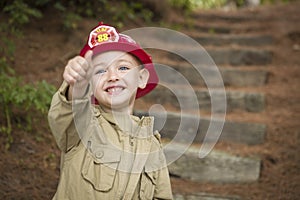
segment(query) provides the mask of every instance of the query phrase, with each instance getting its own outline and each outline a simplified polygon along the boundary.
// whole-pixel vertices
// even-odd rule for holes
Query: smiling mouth
[[[105,90],[108,94],[114,96],[120,94],[124,89],[124,87],[116,86],[114,87],[110,87]]]

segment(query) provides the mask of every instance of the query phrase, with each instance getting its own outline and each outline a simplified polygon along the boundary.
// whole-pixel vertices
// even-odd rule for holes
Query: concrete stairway
[[[221,134],[218,141],[228,144],[237,143],[241,145],[257,145],[264,142],[267,128],[265,124],[256,121],[251,117],[260,115],[265,109],[265,94],[259,89],[266,84],[268,79],[268,71],[266,66],[272,63],[272,54],[271,47],[274,39],[269,35],[260,32],[266,28],[261,26],[255,15],[242,15],[194,13],[193,18],[193,23],[188,25],[182,23],[183,32],[202,45],[217,65],[225,85],[227,106],[227,117]],[[218,118],[211,119],[211,94],[214,93],[217,99],[220,88],[217,82],[209,91],[204,80],[191,64],[181,57],[165,51],[156,52],[153,49],[152,55],[155,62],[172,67],[175,72],[163,75],[163,80],[174,88],[175,92],[166,87],[159,85],[156,90],[138,102],[138,108],[135,112],[139,115],[151,114],[156,116],[156,127],[160,132],[166,144],[170,143],[176,137],[183,115],[186,121],[185,126],[180,130],[184,132],[196,133],[192,143],[180,157],[169,165],[170,174],[176,177],[188,179],[199,182],[223,184],[256,182],[259,178],[261,163],[259,155],[252,155],[245,157],[230,154],[224,150],[213,149],[205,158],[199,158],[199,147],[205,142],[209,144],[210,140],[204,140],[211,121],[218,121]],[[184,108],[186,113],[182,112],[182,106],[177,99],[193,99],[185,92],[187,88],[176,81],[176,73],[183,75],[192,87],[199,103],[200,112],[195,112],[194,106]],[[241,199],[241,197],[231,196],[226,197],[215,194],[204,194],[199,191],[198,193],[186,195],[175,193],[175,199]],[[176,141],[170,148],[166,149],[167,153],[179,153],[182,145],[187,145],[183,137],[180,142]],[[154,105],[161,104],[165,109],[143,110],[139,109],[146,105]],[[174,48],[180,49],[189,55],[193,55],[193,49],[176,46]],[[168,39],[168,35],[158,38],[158,42],[163,42]],[[200,118],[200,126],[195,128],[192,124]],[[209,79],[214,82],[213,74]],[[210,74],[208,65],[206,74]],[[218,114],[218,108],[214,111]]]

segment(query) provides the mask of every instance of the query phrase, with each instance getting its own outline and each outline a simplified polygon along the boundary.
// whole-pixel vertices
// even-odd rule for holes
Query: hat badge
[[[92,48],[96,46],[100,45],[104,43],[111,42],[118,42],[119,38],[119,36],[115,28],[110,26],[102,25],[100,25],[91,31],[89,36],[88,43],[89,47]]]

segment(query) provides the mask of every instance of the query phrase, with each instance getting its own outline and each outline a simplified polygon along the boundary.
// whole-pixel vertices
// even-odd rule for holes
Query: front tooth
[[[122,89],[119,87],[113,87],[115,88],[111,88],[110,87],[109,92],[113,92],[112,93],[120,91]]]

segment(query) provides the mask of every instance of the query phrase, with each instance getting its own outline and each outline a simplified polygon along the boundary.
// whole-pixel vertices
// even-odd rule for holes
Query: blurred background
[[[299,153],[300,126],[299,122],[300,32],[300,2],[296,0],[145,0],[138,1],[96,0],[91,1],[77,0],[60,1],[56,0],[5,0],[0,2],[0,102],[1,106],[0,119],[0,173],[0,199],[51,199],[55,192],[58,183],[60,154],[48,126],[47,114],[52,96],[62,82],[62,73],[68,60],[78,54],[86,41],[89,31],[101,21],[115,26],[121,31],[142,27],[163,27],[183,33],[192,38],[203,46],[218,67],[223,80],[226,92],[227,108],[226,119],[222,133],[212,152],[205,158],[199,158],[198,153],[211,120],[211,109],[210,94],[204,80],[189,62],[177,55],[164,51],[149,49],[155,63],[170,66],[186,78],[193,88],[199,103],[200,111],[187,109],[187,118],[191,121],[200,116],[200,126],[191,130],[186,127],[186,131],[197,132],[193,143],[183,156],[169,166],[174,196],[174,199],[296,199],[300,196]],[[146,114],[153,104],[161,104],[168,115],[161,133],[165,145],[172,140],[177,132],[180,121],[180,107],[176,96],[165,87],[159,85],[154,92],[137,101],[135,113]],[[171,73],[168,80],[179,92],[181,98],[189,98],[183,91],[187,90],[184,85],[176,85]],[[217,95],[220,89],[217,84],[212,90]],[[166,34],[162,40],[169,39]],[[157,117],[161,114],[157,109]],[[176,46],[179,50],[184,47]]]

